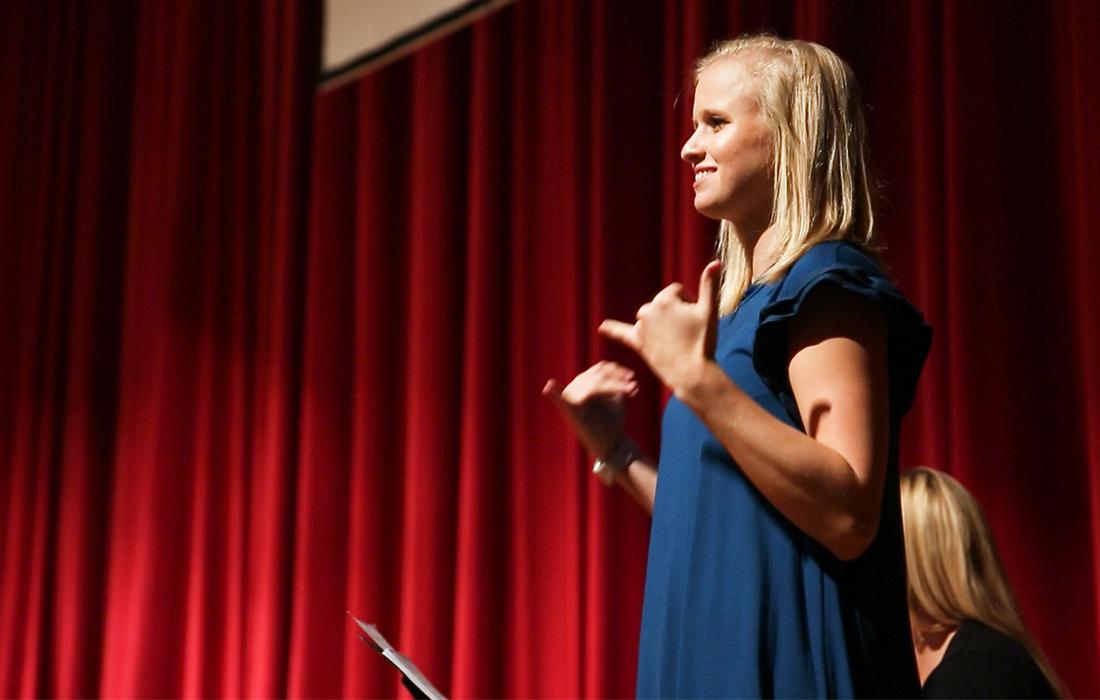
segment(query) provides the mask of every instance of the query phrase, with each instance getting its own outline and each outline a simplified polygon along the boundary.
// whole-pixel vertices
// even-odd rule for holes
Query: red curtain
[[[862,79],[886,201],[881,218],[893,274],[937,329],[934,347],[904,437],[903,461],[953,471],[985,504],[1029,624],[1075,695],[1100,696],[1100,317],[1097,312],[1100,204],[1100,6],[1090,1],[1049,3],[673,2],[525,0],[332,93],[312,94],[319,23],[312,2],[4,4],[0,147],[0,696],[387,696],[399,692],[393,672],[356,639],[344,611],[372,620],[450,696],[615,696],[632,694],[648,522],[622,494],[602,489],[540,388],[605,356],[638,363],[594,336],[600,318],[625,318],[668,281],[694,280],[711,250],[714,226],[691,211],[688,174],[676,155],[689,127],[691,60],[714,39],[762,28],[824,42],[849,59]],[[631,406],[630,431],[655,453],[662,393],[652,379]]]
[[[0,343],[0,490],[4,521],[0,576],[0,696],[279,696],[291,691],[289,669],[302,667],[289,620],[295,560],[304,266],[310,115],[318,23],[312,13],[285,2],[152,3],[115,1],[89,3],[4,3],[0,14],[4,107],[0,117],[0,221],[3,339]]]

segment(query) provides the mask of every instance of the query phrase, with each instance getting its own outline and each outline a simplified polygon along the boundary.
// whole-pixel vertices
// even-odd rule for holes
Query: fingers
[[[636,327],[635,325],[609,319],[602,322],[598,329],[599,334],[607,338],[619,342],[637,352],[641,346]]]
[[[552,400],[561,400],[562,387],[556,380],[551,378],[547,381],[542,390],[543,395]]]
[[[632,370],[616,363],[608,361],[601,361],[590,367],[573,379],[568,386],[563,387],[556,379],[548,379],[542,390],[542,394],[560,410],[567,414],[593,398],[608,398],[616,400],[637,395],[639,387]]]
[[[562,414],[568,417],[570,413],[571,406],[565,399],[562,394],[562,387],[555,379],[551,379],[543,386],[542,395],[549,399]]]
[[[608,361],[600,361],[581,374],[563,393],[563,399],[568,402],[576,401],[581,402],[593,397],[606,397],[617,398],[623,396],[634,396],[638,390],[638,385],[633,371],[619,364]]]
[[[653,303],[684,300],[682,284],[677,282],[669,285],[660,291],[653,299]]]
[[[613,361],[603,360],[594,365],[586,371],[602,376],[620,379],[625,381],[632,380],[635,375],[634,371]]]

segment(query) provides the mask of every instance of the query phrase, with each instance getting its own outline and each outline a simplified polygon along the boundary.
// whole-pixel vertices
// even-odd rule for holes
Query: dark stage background
[[[716,228],[691,210],[689,171],[676,157],[689,126],[691,60],[714,39],[762,27],[828,44],[851,61],[864,84],[878,167],[887,188],[881,219],[894,276],[936,327],[935,345],[904,437],[904,461],[953,471],[985,504],[1029,623],[1075,695],[1100,696],[1100,199],[1100,2],[672,2],[526,0],[331,94],[314,95],[318,23],[311,1],[171,2],[104,1],[0,4],[0,590],[0,696],[386,696],[398,692],[394,673],[354,638],[345,610],[373,621],[453,696],[618,696],[632,694],[648,523],[623,494],[603,490],[540,387],[607,355],[627,359],[595,337],[600,318],[625,318],[668,281],[697,279]],[[631,430],[654,452],[662,395],[652,379],[631,408]]]

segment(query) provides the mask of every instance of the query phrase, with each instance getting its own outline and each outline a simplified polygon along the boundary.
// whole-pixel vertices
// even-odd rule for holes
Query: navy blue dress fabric
[[[900,419],[910,406],[931,339],[931,328],[888,280],[874,260],[853,243],[826,242],[809,249],[777,282],[749,287],[735,311],[719,320],[716,360],[736,384],[776,418],[803,430],[787,377],[787,328],[810,293],[821,285],[831,283],[881,306],[887,319],[891,418],[890,458],[877,537],[865,553],[850,563],[839,560],[780,514],[745,477],[724,448],[685,404],[672,397],[664,413],[658,484],[653,515],[641,633],[637,690],[639,697],[920,697],[906,609],[905,567],[898,486],[897,450]]]

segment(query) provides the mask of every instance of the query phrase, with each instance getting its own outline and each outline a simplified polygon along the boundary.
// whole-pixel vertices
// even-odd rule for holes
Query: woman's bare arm
[[[631,462],[627,468],[616,475],[615,483],[623,489],[646,513],[651,515],[653,510],[658,473],[656,466],[649,458],[639,458]]]
[[[637,350],[666,385],[699,416],[761,493],[794,524],[842,559],[853,559],[866,549],[877,531],[889,438],[886,374],[886,331],[881,312],[868,302],[829,286],[815,291],[789,330],[790,355],[788,368],[791,387],[807,430],[806,434],[772,416],[731,381],[713,359],[713,335],[716,324],[715,293],[717,267],[709,265],[700,283],[700,302],[684,301],[677,285],[666,289],[640,310],[637,324],[603,323],[601,332]]]

